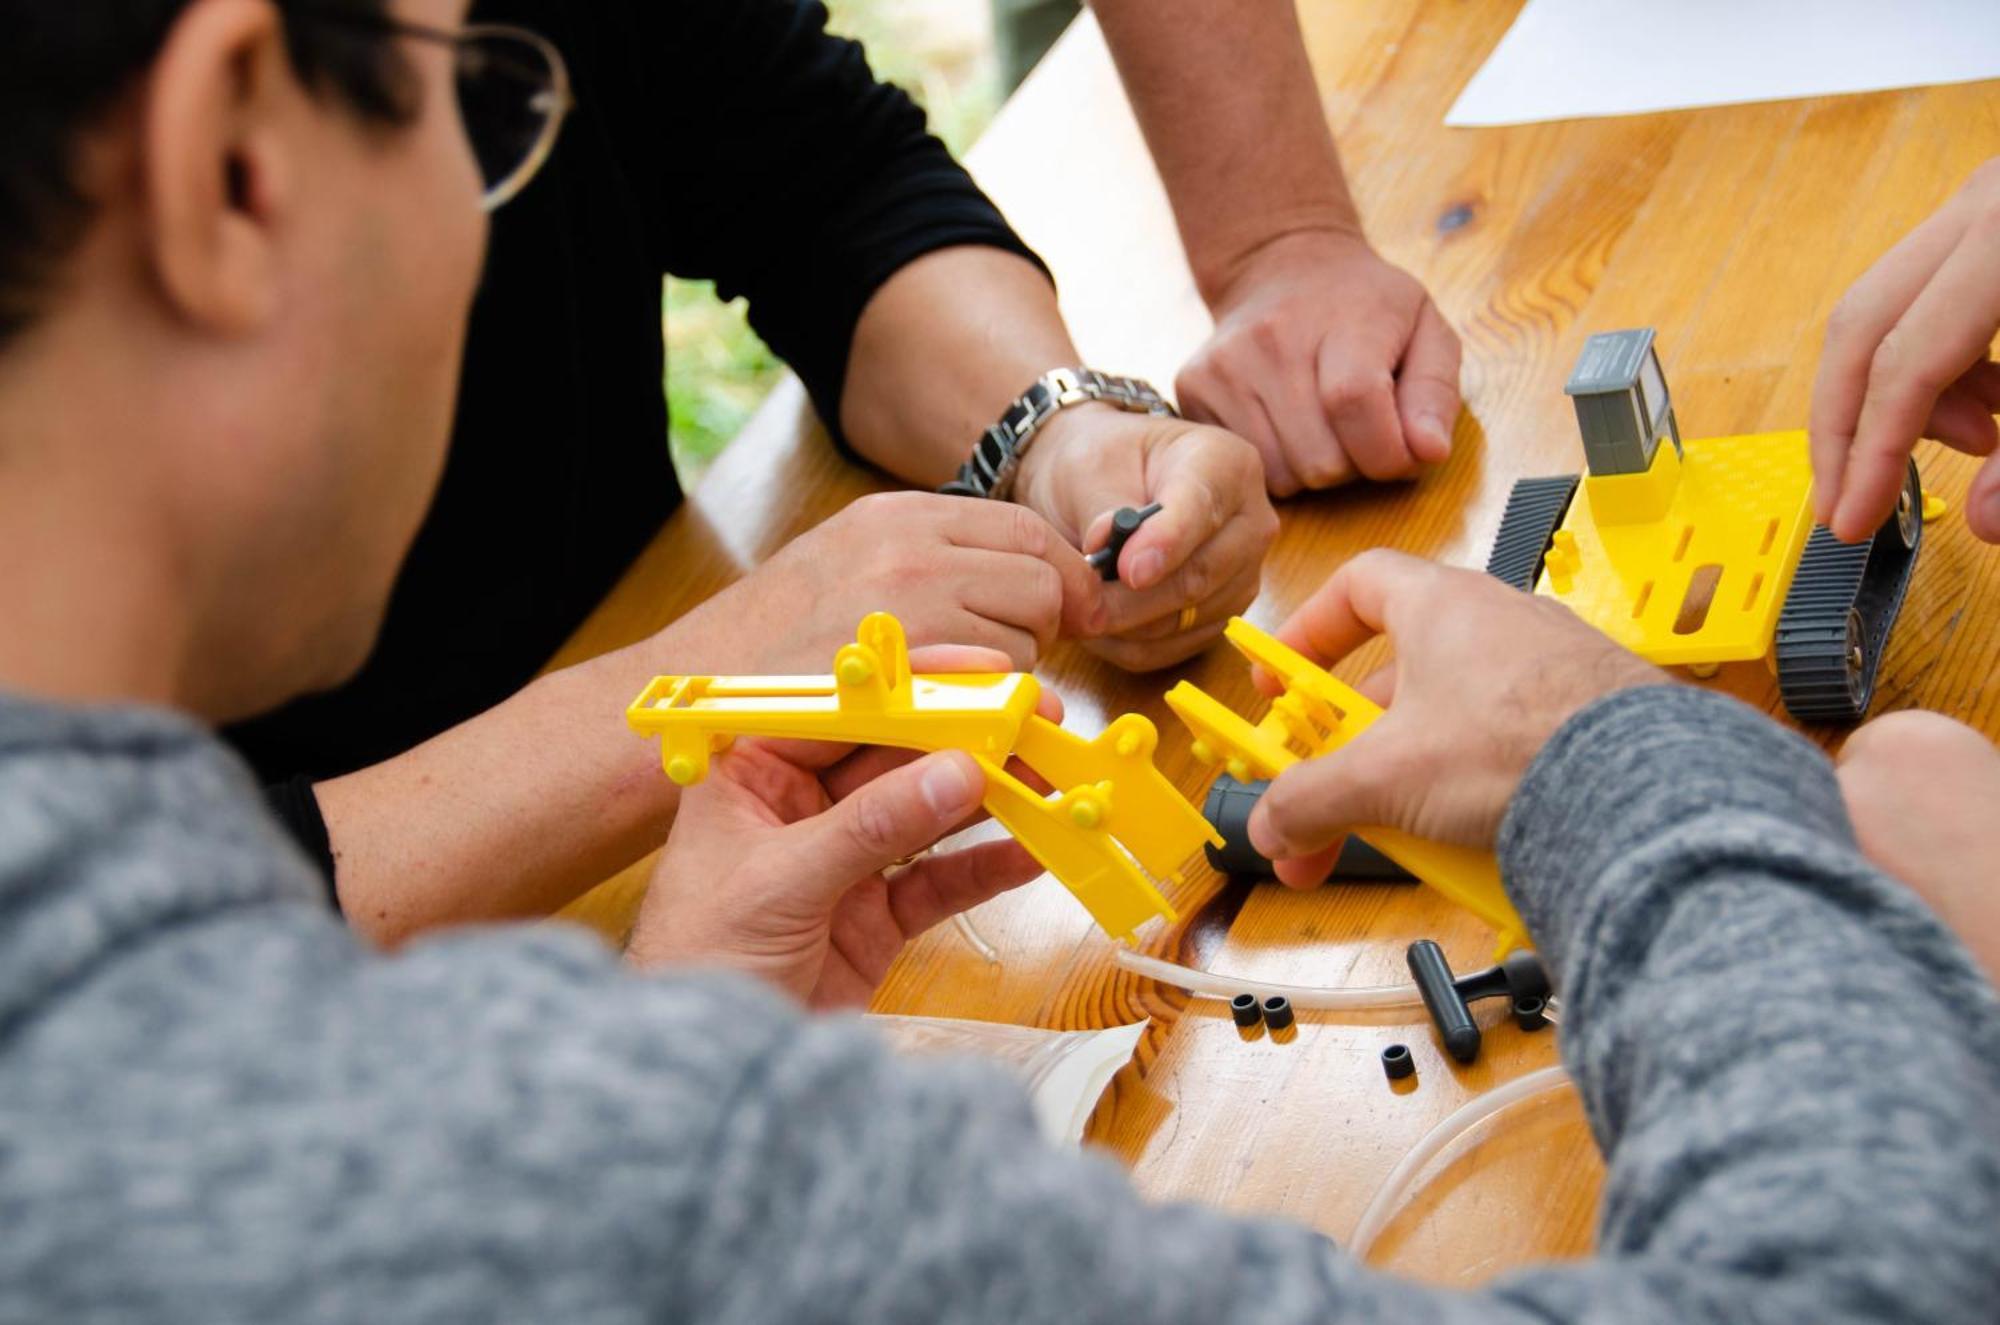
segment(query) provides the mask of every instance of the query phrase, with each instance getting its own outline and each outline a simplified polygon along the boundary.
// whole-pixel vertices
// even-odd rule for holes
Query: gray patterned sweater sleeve
[[[1534,764],[1503,826],[1501,853],[1510,888],[1557,975],[1566,1009],[1565,1053],[1608,1161],[1597,1263],[1576,1273],[1520,1279],[1505,1292],[1556,1318],[1723,1320],[1991,1320],[2000,1296],[2000,1030],[1994,994],[1961,947],[1918,900],[1860,858],[1831,767],[1817,749],[1728,698],[1677,685],[1614,695],[1571,720]]]
[[[1689,689],[1651,689],[1612,698],[1573,718],[1533,767],[1504,825],[1503,860],[1516,898],[1559,973],[1565,1051],[1610,1164],[1598,1257],[1523,1271],[1474,1294],[1437,1291],[1369,1271],[1306,1228],[1142,1202],[1115,1164],[1044,1147],[1019,1090],[979,1067],[898,1062],[857,1023],[805,1019],[764,991],[707,973],[634,981],[592,943],[545,927],[449,935],[388,960],[361,949],[316,900],[310,869],[275,836],[248,781],[206,739],[156,718],[49,718],[0,708],[0,1321],[689,1321],[702,1325],[1326,1322],[1702,1324],[1721,1321],[1991,1323],[2000,1294],[2000,1012],[1961,950],[1928,914],[1856,856],[1826,761],[1745,708]]]
[[[1573,719],[1533,767],[1504,826],[1504,859],[1511,885],[1556,967],[1566,1004],[1565,1051],[1609,1162],[1599,1255],[1591,1261],[1523,1271],[1473,1295],[1439,1293],[1371,1272],[1303,1230],[1183,1208],[1144,1208],[1104,1163],[1077,1164],[1030,1148],[1024,1119],[981,1107],[961,1090],[910,1080],[893,1092],[841,1054],[818,1060],[826,1080],[807,1085],[798,1061],[775,1059],[756,1106],[732,1119],[730,1186],[766,1192],[740,1219],[706,1223],[698,1255],[724,1319],[1183,1321],[1610,1322],[1991,1322],[2000,1291],[2000,1095],[1994,997],[1957,944],[1910,896],[1859,859],[1825,758],[1743,706],[1687,688],[1660,688],[1613,697]],[[740,1263],[753,1229],[776,1245],[760,1267]]]

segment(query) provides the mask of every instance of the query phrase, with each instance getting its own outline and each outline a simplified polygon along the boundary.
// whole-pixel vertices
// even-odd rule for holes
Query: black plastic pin
[[[1157,502],[1138,509],[1123,506],[1114,514],[1108,539],[1104,547],[1088,555],[1086,560],[1105,582],[1119,580],[1118,560],[1125,545],[1143,523],[1161,510],[1161,505]]]

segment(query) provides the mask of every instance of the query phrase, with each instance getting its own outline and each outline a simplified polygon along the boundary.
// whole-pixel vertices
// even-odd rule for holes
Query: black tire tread
[[[1510,493],[1486,568],[1487,573],[1522,591],[1532,592],[1553,535],[1560,527],[1581,477],[1575,474],[1518,480]]]
[[[1779,620],[1774,646],[1777,677],[1785,708],[1799,722],[1850,725],[1859,721],[1869,709],[1881,661],[1911,578],[1923,537],[1920,522],[1913,546],[1904,547],[1893,514],[1867,543],[1841,544],[1824,526],[1815,528],[1809,538]],[[1858,675],[1848,666],[1848,613],[1859,614],[1862,662]],[[1921,479],[1913,462],[1905,478],[1912,501],[1921,509]]]

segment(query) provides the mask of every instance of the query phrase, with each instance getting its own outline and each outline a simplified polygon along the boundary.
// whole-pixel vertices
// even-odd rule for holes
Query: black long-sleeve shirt
[[[792,0],[493,0],[477,5],[475,19],[523,23],[554,40],[570,64],[579,103],[541,177],[495,216],[485,279],[472,316],[456,429],[442,486],[397,587],[375,655],[351,683],[236,728],[230,734],[265,779],[290,784],[279,805],[310,846],[325,836],[302,780],[340,774],[389,757],[499,702],[526,682],[597,603],[681,499],[667,447],[660,281],[664,272],[716,280],[724,297],[747,296],[753,328],[799,373],[823,419],[836,428],[851,336],[867,299],[900,266],[939,247],[980,243],[1032,256],[896,87],[876,82],[857,44],[828,35],[822,5]]]

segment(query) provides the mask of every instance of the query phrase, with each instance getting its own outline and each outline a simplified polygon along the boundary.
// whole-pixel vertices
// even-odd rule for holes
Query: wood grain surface
[[[1575,420],[1560,388],[1581,341],[1593,330],[1655,325],[1684,432],[1699,436],[1803,427],[1823,321],[1844,287],[2000,147],[2000,82],[1499,129],[1445,130],[1442,115],[1516,14],[1511,0],[1302,0],[1312,60],[1374,244],[1425,282],[1466,343],[1465,399],[1451,461],[1417,483],[1347,490],[1290,502],[1252,619],[1273,625],[1350,555],[1378,544],[1480,566],[1515,478],[1579,468]],[[1342,1238],[1389,1167],[1426,1129],[1471,1095],[1555,1059],[1554,1035],[1522,1035],[1486,1004],[1487,1050],[1473,1068],[1450,1066],[1419,1019],[1306,1013],[1282,1042],[1237,1031],[1224,1010],[1116,971],[1108,942],[1060,887],[1047,878],[981,909],[976,922],[1003,958],[989,967],[947,926],[913,944],[876,998],[876,1009],[1077,1029],[1153,1019],[1133,1067],[1117,1076],[1088,1137],[1127,1163],[1146,1193],[1298,1218]],[[1056,48],[971,154],[974,172],[1056,273],[1071,326],[1089,363],[1165,383],[1208,330],[1162,193],[1093,22],[1084,18]],[[749,569],[793,536],[884,480],[840,460],[788,380],[559,658],[566,663],[641,638]],[[1528,1260],[1588,1251],[1601,1168],[1579,1108],[1567,1093],[1520,1109],[1445,1161],[1381,1240],[1376,1261],[1440,1283],[1473,1283]],[[1409,940],[1437,937],[1460,969],[1484,963],[1492,940],[1480,924],[1421,888],[1358,885],[1306,895],[1225,887],[1199,863],[1172,896],[1189,920],[1145,935],[1146,950],[1244,976],[1330,985],[1400,981]],[[1934,707],[2000,736],[2000,552],[1972,540],[1955,511],[1931,527],[1874,710]],[[1254,715],[1259,710],[1237,659],[1224,648],[1172,672],[1132,678],[1065,646],[1040,669],[1082,732],[1131,710],[1160,723],[1162,768],[1197,800],[1206,782],[1159,696],[1184,675]],[[583,899],[568,913],[615,935],[625,930],[645,879],[642,864]],[[1972,466],[1928,443],[1919,454],[1928,488],[1958,502]],[[1775,684],[1754,663],[1707,681],[1775,711]],[[1376,1058],[1393,1041],[1409,1043],[1419,1067],[1414,1089],[1391,1090]]]

